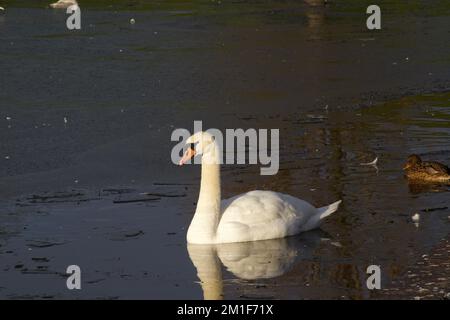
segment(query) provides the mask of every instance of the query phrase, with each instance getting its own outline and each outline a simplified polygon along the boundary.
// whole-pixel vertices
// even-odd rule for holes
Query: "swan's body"
[[[189,149],[179,164],[183,164],[197,153],[202,153],[202,168],[200,193],[195,214],[189,227],[187,235],[187,243],[207,244],[241,242],[281,238],[293,235],[316,228],[320,225],[322,219],[336,211],[341,201],[336,202],[323,208],[316,208],[305,201],[285,194],[268,191],[252,191],[221,201],[219,151],[213,137],[207,133],[199,132],[188,139],[188,143],[198,143],[196,150]]]
[[[220,243],[239,242],[273,239],[289,236],[313,229],[319,226],[320,220],[337,209],[339,202],[335,204],[332,211],[327,211],[328,207],[317,209],[307,202],[289,195],[270,191],[263,191],[258,190],[245,193],[223,201],[221,208],[222,216],[217,229],[216,242]]]
[[[78,5],[77,1],[75,0],[60,0],[54,3],[50,4],[50,7],[57,9],[64,9],[69,7],[73,5]]]

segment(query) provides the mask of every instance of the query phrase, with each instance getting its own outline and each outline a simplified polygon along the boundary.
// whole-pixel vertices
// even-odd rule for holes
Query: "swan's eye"
[[[199,143],[197,142],[193,143],[190,144],[190,149],[191,149],[197,153],[195,154],[201,154],[201,150],[199,148]]]

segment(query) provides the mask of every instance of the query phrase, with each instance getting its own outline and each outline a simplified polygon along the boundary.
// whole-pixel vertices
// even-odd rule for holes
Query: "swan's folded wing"
[[[232,242],[259,240],[277,238],[282,237],[296,233],[299,225],[305,223],[311,213],[302,211],[296,206],[298,199],[285,195],[268,191],[252,191],[224,201],[222,202],[222,210],[223,214],[218,229],[218,236],[222,241],[237,240]]]

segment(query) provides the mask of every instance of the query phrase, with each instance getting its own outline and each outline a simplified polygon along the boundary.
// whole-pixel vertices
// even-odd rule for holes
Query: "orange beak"
[[[195,156],[196,153],[194,149],[192,148],[188,148],[184,154],[182,158],[179,162],[179,164],[180,166],[184,164],[188,161]]]

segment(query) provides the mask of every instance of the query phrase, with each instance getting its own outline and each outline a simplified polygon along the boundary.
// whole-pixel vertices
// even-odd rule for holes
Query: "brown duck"
[[[431,161],[422,161],[418,155],[413,154],[409,156],[405,165],[403,169],[405,170],[406,177],[412,180],[418,181],[437,182],[450,182],[450,169],[446,166],[440,163]]]

